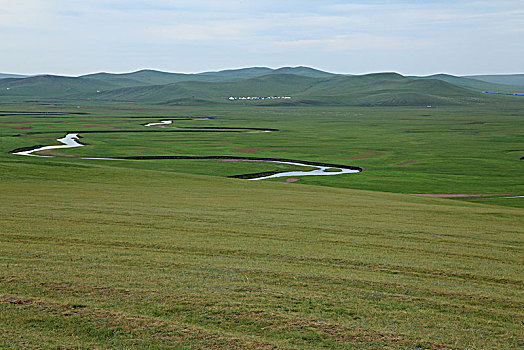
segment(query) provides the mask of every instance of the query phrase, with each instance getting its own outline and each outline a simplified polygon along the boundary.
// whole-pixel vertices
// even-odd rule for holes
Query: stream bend
[[[337,175],[362,172],[362,169],[358,167],[316,162],[300,161],[290,159],[274,158],[245,157],[225,156],[131,156],[129,157],[102,158],[92,157],[77,157],[81,159],[102,160],[143,160],[166,159],[213,159],[235,161],[249,161],[268,162],[309,167],[314,167],[315,169],[308,171],[265,172],[231,176],[229,177],[253,180],[260,180],[283,177],[310,176],[324,176]],[[40,157],[55,157],[50,155],[39,155],[34,153],[49,150],[81,147],[85,145],[79,142],[80,132],[68,133],[63,137],[56,140],[62,144],[58,145],[41,146],[41,145],[16,149],[10,152],[16,155]],[[217,132],[221,131],[244,130],[247,132],[268,132],[279,131],[275,129],[249,128],[241,128],[199,127],[203,131],[208,132],[210,128]],[[156,127],[165,128],[172,124],[172,120],[163,120],[158,122],[142,124],[147,127]],[[194,132],[198,130],[193,129],[181,130],[180,131]],[[90,131],[90,133],[97,133],[97,131]],[[114,132],[127,132],[122,130]]]

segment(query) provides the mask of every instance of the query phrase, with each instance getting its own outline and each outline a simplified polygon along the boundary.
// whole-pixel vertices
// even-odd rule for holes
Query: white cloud
[[[33,27],[42,23],[46,19],[52,16],[52,11],[47,3],[42,0],[18,0],[16,1],[2,0],[0,4],[0,29],[13,28],[22,28]]]
[[[381,36],[366,34],[350,34],[348,35],[337,35],[331,38],[317,39],[303,39],[287,41],[274,41],[275,45],[289,48],[310,49],[329,51],[334,52],[338,51],[357,50],[374,50],[378,49],[382,50],[387,49],[403,50],[413,46],[418,40],[411,40],[406,38],[390,36]]]
[[[228,40],[233,40],[246,39],[250,31],[249,26],[242,22],[220,21],[213,21],[200,24],[191,24],[185,23],[170,25],[166,25],[152,26],[144,31],[144,36],[151,38],[154,40],[165,39],[172,41],[205,41]]]
[[[168,70],[170,64],[177,70],[215,69],[219,61],[221,69],[230,62],[236,66],[251,64],[296,65],[308,62],[322,62],[323,67],[341,71],[348,60],[368,71],[385,66],[404,67],[402,71],[409,71],[408,63],[415,71],[417,64],[404,59],[401,52],[420,59],[419,67],[427,66],[429,61],[439,71],[438,64],[446,61],[470,69],[475,56],[487,66],[496,55],[523,71],[524,53],[520,43],[524,27],[524,5],[521,0],[473,1],[417,1],[413,0],[393,1],[380,0],[358,1],[284,1],[270,0],[262,2],[253,0],[224,1],[138,0],[0,0],[0,43],[13,54],[0,56],[0,69],[20,72],[39,71],[41,62],[47,62],[46,70],[78,66],[77,71],[103,70],[107,67],[133,67],[162,65]],[[449,55],[456,55],[450,62]]]

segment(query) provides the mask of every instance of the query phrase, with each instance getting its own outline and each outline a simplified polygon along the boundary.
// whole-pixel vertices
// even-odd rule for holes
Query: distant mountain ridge
[[[229,102],[228,97],[256,96],[260,97],[290,95],[294,98],[284,101],[256,101],[258,105],[268,104],[277,105],[309,104],[338,105],[380,106],[460,105],[466,103],[474,103],[490,97],[483,96],[482,90],[517,92],[521,87],[443,74],[421,77],[408,77],[395,73],[378,73],[352,76],[335,74],[303,66],[273,69],[265,67],[254,67],[193,74],[163,72],[149,69],[128,73],[97,73],[74,77],[47,75],[0,79],[0,99],[52,98],[76,100],[135,102],[174,105],[203,105],[211,103],[246,103],[241,101]]]
[[[11,78],[22,78],[29,77],[26,75],[14,74],[4,73],[0,73],[0,79]]]
[[[98,73],[80,76],[81,77],[96,79],[123,87],[139,86],[146,85],[158,85],[175,83],[185,81],[220,82],[228,82],[248,79],[273,74],[292,74],[311,77],[325,77],[334,76],[335,74],[322,71],[307,67],[285,67],[274,69],[263,67],[252,67],[250,68],[244,68],[191,74],[183,73],[172,73],[146,69],[134,72],[118,74],[112,73]]]
[[[416,77],[414,76],[410,78],[417,79],[437,79],[466,88],[477,91],[492,90],[499,90],[509,92],[513,90],[523,89],[517,85],[507,84],[494,81],[490,82],[470,77],[460,77],[442,73],[423,77]],[[505,81],[505,79],[500,79],[500,81]]]
[[[524,74],[511,74],[507,75],[480,75],[466,76],[469,78],[478,80],[490,83],[503,84],[509,85],[524,86]]]

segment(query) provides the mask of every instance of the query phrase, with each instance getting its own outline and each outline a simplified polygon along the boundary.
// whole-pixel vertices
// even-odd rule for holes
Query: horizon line
[[[209,73],[217,73],[227,71],[231,71],[256,68],[276,70],[286,68],[307,68],[330,74],[353,76],[374,74],[387,73],[396,73],[407,77],[411,76],[418,77],[425,77],[443,74],[460,77],[479,76],[492,76],[515,75],[524,74],[524,72],[487,73],[479,73],[457,74],[440,71],[427,74],[420,74],[404,73],[392,70],[374,71],[368,71],[356,73],[338,72],[334,72],[314,67],[300,65],[295,66],[280,66],[276,67],[264,66],[248,66],[233,68],[228,68],[212,70],[195,71],[191,72],[165,70],[154,68],[143,68],[124,71],[112,72],[103,70],[73,75],[75,74],[51,73],[22,73],[0,72],[0,74],[11,75],[18,75],[24,78],[49,75],[76,78],[96,74],[103,74],[101,73],[119,75],[130,74],[145,71],[153,71],[171,74],[180,74],[195,75]]]

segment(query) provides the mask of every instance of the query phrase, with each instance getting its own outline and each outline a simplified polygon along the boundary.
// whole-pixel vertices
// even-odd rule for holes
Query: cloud
[[[486,66],[497,57],[511,63],[512,70],[523,68],[524,50],[520,44],[524,26],[524,6],[521,0],[500,0],[494,1],[472,0],[429,0],[425,1],[405,0],[394,1],[380,0],[356,1],[268,0],[263,2],[252,0],[223,1],[195,0],[191,1],[171,0],[19,0],[5,1],[0,12],[0,42],[11,55],[0,55],[2,69],[24,73],[78,66],[77,71],[107,70],[107,66],[119,68],[162,65],[180,70],[208,70],[216,68],[217,61],[222,68],[229,62],[237,66],[248,64],[298,65],[310,62],[321,62],[324,67],[341,71],[349,61],[367,71],[374,71],[373,67],[404,67],[402,71],[417,70],[417,63],[413,60],[408,62],[404,57],[408,55],[419,58],[418,67],[426,67],[430,61],[438,72],[440,63],[447,61],[468,69],[476,64],[474,58]]]
[[[170,41],[219,41],[241,40],[247,38],[250,30],[249,26],[242,22],[222,21],[212,21],[207,23],[197,24],[181,23],[181,24],[153,26],[144,32],[144,36],[158,40],[166,39]]]
[[[37,0],[18,0],[16,1],[3,1],[1,5],[0,16],[0,29],[5,28],[24,28],[33,27],[41,23],[43,19],[47,18],[53,14],[49,6],[45,1]]]
[[[413,46],[417,41],[401,37],[389,36],[380,36],[368,34],[349,34],[347,35],[337,35],[331,38],[317,39],[303,39],[287,41],[275,41],[274,45],[289,48],[305,49],[309,50],[313,49],[333,52],[353,50],[382,50],[387,49],[402,50]]]

